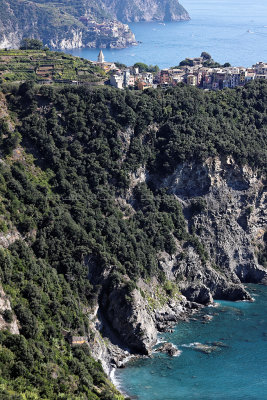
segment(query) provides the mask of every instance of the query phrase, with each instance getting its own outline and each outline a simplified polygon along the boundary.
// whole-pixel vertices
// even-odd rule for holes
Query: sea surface
[[[161,68],[175,66],[186,57],[199,57],[202,51],[208,51],[215,60],[221,63],[229,62],[233,65],[248,67],[259,61],[267,61],[267,0],[181,0],[181,4],[187,9],[191,17],[191,21],[164,23],[133,23],[129,24],[138,41],[143,42],[136,46],[118,50],[104,49],[105,61],[119,61],[129,66],[137,62],[143,62],[150,65],[157,65]],[[95,61],[100,49],[75,49],[67,51],[71,54]]]
[[[165,340],[174,344],[181,350],[180,356],[172,357],[159,353],[154,353],[152,358],[129,362],[125,369],[117,370],[115,377],[120,389],[135,399],[146,400],[267,400],[267,287],[254,285],[249,285],[248,289],[254,298],[256,302],[229,302],[223,301],[217,302],[217,307],[207,307],[198,314],[196,320],[179,323],[174,332],[160,335],[161,340]],[[203,344],[217,342],[221,342],[221,346],[209,354],[197,351],[194,347],[195,342]],[[212,320],[205,323],[202,317],[207,314],[213,316]]]

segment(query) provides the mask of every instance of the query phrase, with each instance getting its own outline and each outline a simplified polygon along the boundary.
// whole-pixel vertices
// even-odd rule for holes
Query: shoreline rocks
[[[171,343],[165,343],[159,346],[159,347],[155,349],[155,352],[159,352],[168,354],[171,357],[178,356],[181,352],[176,346]]]

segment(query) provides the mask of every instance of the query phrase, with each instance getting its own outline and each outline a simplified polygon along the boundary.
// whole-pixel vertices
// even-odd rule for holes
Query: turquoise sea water
[[[116,371],[116,378],[124,392],[139,400],[267,400],[267,287],[253,285],[249,285],[249,289],[256,301],[252,303],[244,302],[218,302],[218,307],[208,307],[199,313],[196,321],[183,322],[178,325],[173,333],[160,335],[163,339],[173,343],[182,351],[180,355],[172,358],[164,354],[154,353],[153,358],[129,362],[126,368]],[[218,347],[216,351],[207,354],[197,351],[192,347],[192,343],[198,342],[203,344],[220,341],[227,347]],[[212,322],[204,323],[202,317],[205,313],[213,316]]]
[[[229,62],[233,65],[247,67],[259,61],[267,61],[267,0],[182,0],[181,2],[188,11],[191,17],[191,21],[165,23],[164,25],[157,23],[134,23],[130,24],[132,30],[135,34],[137,40],[143,42],[138,46],[117,50],[104,49],[105,61],[119,61],[128,65],[132,65],[138,61],[150,64],[156,64],[163,68],[177,65],[184,57],[198,57],[202,51],[208,51],[214,59],[222,63]],[[72,54],[92,60],[96,60],[99,50],[95,49],[77,49],[68,51]]]

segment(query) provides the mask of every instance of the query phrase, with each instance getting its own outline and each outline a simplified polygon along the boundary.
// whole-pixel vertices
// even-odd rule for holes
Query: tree
[[[204,51],[201,53],[201,57],[205,60],[211,60],[211,58],[212,58],[210,54]]]
[[[128,66],[124,64],[117,61],[118,62],[115,62],[116,67],[120,69],[126,69],[127,67]]]
[[[192,66],[192,61],[188,59],[184,59],[186,60],[182,60],[179,64],[179,66]]]
[[[37,39],[25,38],[23,38],[20,44],[20,50],[42,50],[44,49],[43,42]]]
[[[157,73],[159,71],[159,67],[157,65],[153,66],[154,65],[148,65],[144,63],[140,62],[136,62],[138,63],[135,63],[133,67],[135,68],[139,68],[139,72],[148,72]]]
[[[139,71],[142,72],[146,72],[148,69],[148,65],[144,63],[140,62],[136,62],[138,63],[135,63],[133,67],[135,68],[139,68]]]
[[[6,309],[3,313],[3,317],[5,321],[5,322],[10,323],[13,321],[13,314],[11,310]]]

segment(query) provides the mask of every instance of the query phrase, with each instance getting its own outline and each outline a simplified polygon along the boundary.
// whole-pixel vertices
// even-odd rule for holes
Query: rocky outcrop
[[[21,236],[19,232],[14,228],[13,229],[13,230],[6,233],[1,232],[0,235],[0,249],[3,248],[7,248],[13,243],[17,240],[21,239]]]
[[[181,352],[176,346],[171,343],[165,343],[161,345],[154,351],[158,352],[165,353],[172,357],[174,356],[178,356]]]
[[[151,356],[154,345],[156,345],[158,340],[158,332],[171,331],[180,320],[186,320],[190,315],[201,307],[200,305],[189,301],[177,291],[175,294],[168,295],[157,280],[154,277],[151,282],[147,283],[140,279],[137,283],[137,288],[132,292],[130,296],[123,285],[119,285],[119,287],[109,290],[105,284],[99,303],[89,316],[90,331],[91,333],[88,341],[92,355],[95,359],[100,360],[106,373],[113,379],[114,368],[121,368],[133,357],[137,358]],[[176,347],[169,343],[160,347],[157,351],[164,352],[171,356],[178,356],[181,352]],[[102,275],[102,279],[108,281],[109,271],[105,271]],[[91,272],[94,273],[93,260],[90,260]]]
[[[201,165],[194,163],[180,165],[173,174],[164,180],[161,184],[169,187],[171,192],[182,202],[187,219],[189,231],[194,233],[204,246],[207,253],[207,263],[200,262],[194,250],[189,247],[186,251],[185,260],[179,261],[179,254],[171,267],[175,276],[182,280],[191,277],[192,282],[197,281],[209,288],[211,294],[214,298],[245,299],[244,289],[240,286],[241,282],[267,283],[267,270],[258,263],[257,253],[259,248],[263,243],[263,238],[267,228],[266,189],[266,181],[264,176],[247,166],[240,167],[230,157],[226,159],[215,158],[209,159]],[[197,211],[197,205],[202,205]]]
[[[11,307],[10,302],[3,289],[0,283],[0,331],[3,330],[8,330],[13,334],[19,334],[19,325],[16,317],[13,312]]]
[[[118,334],[122,342],[132,351],[143,354],[149,354],[153,346],[157,341],[157,330],[154,322],[146,307],[145,300],[141,295],[140,291],[136,289],[132,292],[131,297],[127,295],[123,289],[119,288],[111,292],[108,297],[104,299],[102,304],[105,305],[105,313],[106,317],[114,331]]]
[[[209,354],[215,351],[221,350],[220,349],[221,346],[211,345],[207,344],[203,344],[196,342],[191,344],[190,347],[199,352],[201,352],[205,354]]]
[[[190,314],[199,309],[200,305],[196,303],[189,302],[178,290],[169,295],[159,282],[154,277],[148,284],[141,279],[137,282],[137,286],[130,294],[126,284],[120,284],[112,289],[108,283],[111,271],[104,271],[100,280],[95,281],[95,284],[99,284],[102,279],[103,289],[99,296],[100,300],[93,316],[89,317],[93,324],[91,327],[95,332],[92,345],[93,349],[93,355],[96,359],[100,359],[106,371],[110,373],[113,367],[121,367],[129,357],[134,356],[150,355],[154,345],[156,345],[158,338],[158,332],[171,331],[178,321],[187,319]],[[87,263],[89,266],[90,276],[95,275],[96,267],[93,260]],[[98,335],[101,330],[101,337]]]
[[[232,276],[225,276],[220,270],[215,268],[210,261],[203,262],[194,248],[190,246],[185,249],[180,245],[178,245],[177,253],[172,257],[173,259],[170,264],[168,259],[161,258],[160,264],[164,271],[168,271],[169,277],[177,283],[181,292],[188,300],[202,304],[208,304],[212,302],[214,297],[216,299],[239,300],[251,300],[251,296],[247,292],[241,284],[240,280],[233,274],[229,274]],[[183,257],[181,260],[181,253]]]
[[[109,324],[102,318],[98,305],[89,315],[90,335],[88,338],[88,343],[91,350],[91,354],[95,359],[100,361],[102,365],[104,370],[108,376],[111,376],[114,368],[119,368],[125,365],[124,364],[131,356],[130,352],[125,348],[122,343],[112,331],[113,330],[109,328]]]

